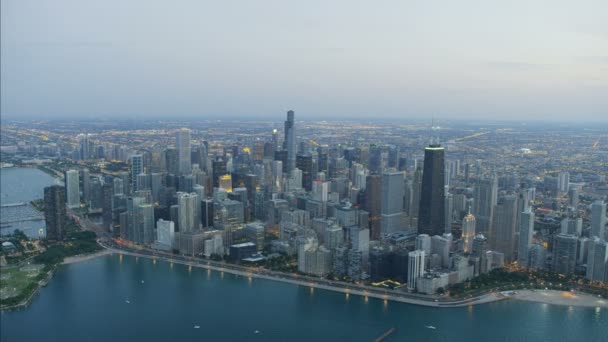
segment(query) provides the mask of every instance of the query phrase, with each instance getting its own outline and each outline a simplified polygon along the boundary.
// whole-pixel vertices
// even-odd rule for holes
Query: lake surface
[[[0,203],[3,205],[21,202],[28,203],[33,200],[44,198],[44,188],[51,185],[56,184],[55,178],[35,168],[4,168],[0,170]],[[25,206],[13,207],[4,207],[0,209],[1,221],[12,221],[9,223],[3,223],[0,229],[0,234],[4,235],[10,234],[16,229],[22,230],[28,237],[37,238],[39,229],[46,229],[43,217],[43,212],[38,214],[43,218],[39,220],[16,221],[19,217],[24,218],[32,217],[32,213],[37,211],[29,205]]]
[[[606,341],[608,336],[608,309],[578,308],[509,300],[465,308],[430,308],[380,300],[351,295],[348,299],[344,294],[277,282],[214,272],[167,262],[129,256],[110,255],[79,263],[62,266],[46,288],[42,288],[29,307],[18,311],[1,313],[0,335],[2,342],[21,341],[220,341],[372,341],[392,327],[398,328],[386,341]],[[436,330],[428,329],[426,325],[436,326]]]

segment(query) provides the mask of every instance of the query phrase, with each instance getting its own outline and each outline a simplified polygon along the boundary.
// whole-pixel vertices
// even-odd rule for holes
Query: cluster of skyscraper
[[[236,143],[232,146],[211,145],[200,139],[193,141],[190,130],[182,128],[175,133],[175,146],[156,145],[128,155],[129,171],[92,176],[87,169],[65,171],[66,193],[54,187],[48,189],[47,222],[50,237],[61,238],[61,217],[52,213],[66,210],[59,205],[53,209],[52,203],[65,201],[69,208],[87,207],[90,213],[99,213],[105,226],[121,239],[145,246],[189,255],[224,256],[239,261],[263,260],[262,251],[281,253],[297,258],[299,272],[322,276],[330,275],[352,279],[393,279],[406,283],[409,289],[429,293],[515,262],[521,267],[552,270],[564,274],[583,272],[593,281],[607,281],[608,251],[606,244],[606,205],[600,200],[591,206],[591,228],[583,230],[581,217],[574,211],[562,222],[561,231],[544,240],[535,235],[536,210],[533,205],[539,200],[535,185],[525,180],[520,183],[502,180],[491,170],[484,170],[480,162],[465,165],[463,175],[459,160],[446,160],[445,148],[435,142],[425,148],[422,166],[414,156],[404,156],[397,146],[377,145],[317,145],[302,137],[297,137],[294,111],[289,111],[284,126],[284,139],[280,146],[277,129],[267,139]],[[577,188],[569,184],[567,173],[560,173],[555,182],[556,195],[567,191],[570,205],[578,202]],[[85,159],[95,147],[85,134],[79,156]],[[269,235],[277,238],[267,243]],[[554,189],[548,185],[543,191]]]

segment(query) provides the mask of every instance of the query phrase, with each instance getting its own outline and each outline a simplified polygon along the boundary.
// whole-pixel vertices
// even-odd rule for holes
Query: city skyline
[[[366,5],[344,4],[293,6],[280,3],[246,4],[187,3],[180,7],[147,3],[143,13],[139,2],[127,4],[90,1],[83,3],[10,1],[2,1],[2,116],[6,118],[140,118],[169,116],[174,117],[261,117],[294,107],[303,118],[424,118],[434,116],[440,119],[481,118],[520,120],[538,119],[606,121],[608,104],[604,94],[608,88],[608,32],[601,19],[607,5],[599,0],[574,4],[540,1],[533,3],[520,1],[502,5],[491,5],[477,2],[426,4],[416,2]],[[138,26],[132,26],[130,19],[137,16]]]

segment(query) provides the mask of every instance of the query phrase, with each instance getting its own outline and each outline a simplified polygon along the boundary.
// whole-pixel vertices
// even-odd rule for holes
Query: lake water
[[[3,205],[21,202],[26,203],[36,199],[40,199],[44,197],[44,188],[56,183],[55,179],[47,174],[35,168],[4,168],[0,170],[0,203]],[[39,229],[45,229],[45,223],[43,219],[43,213],[38,213],[42,220],[15,221],[20,217],[25,218],[31,217],[37,211],[27,204],[27,206],[11,207],[6,207],[0,208],[0,219],[3,222],[0,229],[0,234],[4,235],[12,233],[15,229],[19,229],[23,231],[30,237],[37,238]],[[9,224],[3,221],[11,221]]]
[[[568,307],[510,300],[462,308],[430,308],[353,296],[346,298],[344,294],[294,285],[213,272],[198,268],[189,270],[187,266],[129,256],[110,255],[79,263],[62,266],[46,288],[41,289],[29,308],[1,314],[0,337],[3,342],[20,341],[236,341],[372,341],[389,329],[395,327],[397,331],[385,341],[608,341],[608,309]],[[434,331],[425,325],[436,326]]]

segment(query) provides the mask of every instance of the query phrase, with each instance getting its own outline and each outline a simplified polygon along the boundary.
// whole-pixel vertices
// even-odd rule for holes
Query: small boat
[[[128,300],[126,300],[125,303],[130,304],[130,301]]]
[[[438,329],[434,326],[430,325],[425,325],[426,328],[436,330],[434,329]]]
[[[254,334],[258,334],[261,332],[259,330],[255,330],[254,333]]]
[[[194,327],[194,329],[198,329],[201,327],[198,325],[194,325],[193,329]]]
[[[144,282],[144,280],[141,280],[142,285]]]

